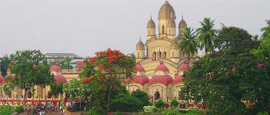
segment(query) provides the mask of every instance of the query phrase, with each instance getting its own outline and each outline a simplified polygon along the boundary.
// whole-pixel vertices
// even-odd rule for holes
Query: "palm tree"
[[[191,27],[187,27],[184,31],[184,32],[183,36],[177,38],[182,42],[180,42],[179,47],[180,51],[184,52],[185,54],[186,56],[187,54],[188,67],[189,69],[189,61],[191,57],[192,56],[193,56],[197,53],[197,49],[196,38],[197,37],[195,33]]]
[[[212,20],[209,18],[204,18],[203,22],[200,22],[201,26],[201,28],[199,28],[196,30],[198,35],[197,43],[200,49],[203,50],[201,49],[205,48],[205,53],[207,54],[208,51],[211,50],[212,45],[214,40],[217,35],[218,30],[214,29],[214,20]]]
[[[263,33],[261,37],[263,39],[270,38],[270,20],[266,20],[267,24],[267,26],[262,28],[261,29],[261,30]]]

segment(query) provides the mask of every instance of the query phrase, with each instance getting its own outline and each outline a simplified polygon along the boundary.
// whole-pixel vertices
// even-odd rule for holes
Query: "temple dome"
[[[159,64],[155,69],[155,73],[157,71],[163,71],[164,72],[169,71],[167,67],[165,66],[163,62],[160,62],[160,66]]]
[[[153,20],[152,19],[151,17],[147,24],[147,28],[154,28],[155,30],[155,24]]]
[[[64,76],[60,75],[56,76],[54,78],[56,84],[60,82],[66,83],[67,81],[67,80]]]
[[[188,69],[188,63],[186,61],[179,67],[178,71],[187,71],[191,69],[191,68],[190,64]]]
[[[176,26],[174,21],[172,20],[171,19],[168,23],[168,28],[175,28]]]
[[[162,6],[159,11],[159,19],[173,19],[173,21],[176,17],[175,16],[175,12],[171,5],[167,2],[169,1],[166,1]]]
[[[50,67],[50,71],[53,72],[57,72],[62,71],[60,67],[56,64],[56,62],[54,62],[54,64]]]
[[[141,72],[145,71],[144,67],[139,63],[137,63],[135,67],[136,70],[140,72]]]
[[[148,83],[149,79],[147,76],[143,75],[141,76],[136,76],[132,79],[128,78],[128,80],[126,81],[130,82],[134,82],[138,83],[143,86],[145,83]]]
[[[145,50],[145,48],[143,42],[142,43],[141,38],[139,42],[138,42],[136,46],[136,50]]]
[[[184,77],[180,76],[182,75],[177,75],[177,77],[173,80],[172,85],[176,85],[174,84],[179,83],[183,82]]]
[[[165,85],[166,86],[173,81],[172,77],[168,75],[155,75],[153,76],[152,77],[152,78],[149,82],[148,84],[149,86],[153,83],[161,83]]]
[[[185,21],[184,20],[183,18],[180,22],[178,27],[180,28],[178,29],[183,29],[187,27],[187,25]]]

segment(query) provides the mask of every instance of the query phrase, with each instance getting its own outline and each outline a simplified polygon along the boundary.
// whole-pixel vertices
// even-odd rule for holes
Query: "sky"
[[[164,4],[165,0],[0,0],[0,57],[14,53],[18,50],[28,50],[39,49],[43,53],[74,53],[83,57],[94,56],[96,52],[106,50],[107,48],[116,49],[126,54],[135,52],[136,45],[140,38],[145,44],[146,38],[146,25],[151,15],[156,25],[158,25],[158,14],[160,7]],[[176,26],[179,23],[183,12],[183,16],[188,26],[195,29],[200,27],[200,23],[205,17],[209,17],[215,20],[215,29],[221,29],[221,23],[227,26],[234,26],[242,28],[246,30],[252,35],[261,34],[260,29],[266,25],[265,19],[270,19],[270,0],[168,0],[175,10],[176,16]]]

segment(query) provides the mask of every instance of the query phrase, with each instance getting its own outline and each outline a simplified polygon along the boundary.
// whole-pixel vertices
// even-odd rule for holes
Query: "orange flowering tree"
[[[97,52],[95,57],[92,57],[85,61],[85,65],[83,68],[83,70],[80,75],[83,84],[90,84],[91,86],[91,92],[90,96],[91,100],[93,103],[93,105],[100,109],[110,111],[111,99],[114,93],[121,87],[123,87],[122,84],[122,80],[130,76],[134,70],[135,63],[134,59],[122,53],[118,50],[113,50],[109,49],[101,52]]]

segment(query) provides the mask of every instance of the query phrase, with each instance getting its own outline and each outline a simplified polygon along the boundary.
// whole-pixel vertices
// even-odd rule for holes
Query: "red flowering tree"
[[[122,84],[121,85],[122,80],[130,76],[134,70],[135,63],[134,59],[122,53],[118,50],[113,50],[109,49],[101,52],[97,52],[95,57],[92,57],[85,61],[85,65],[81,74],[80,73],[80,78],[83,79],[82,82],[84,84],[91,84],[92,88],[91,89],[91,99],[94,103],[92,104],[96,106],[96,107],[104,110],[106,108],[107,111],[111,110],[110,109],[112,94],[117,91]]]

